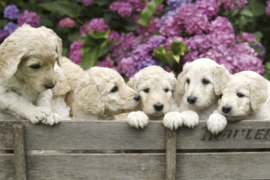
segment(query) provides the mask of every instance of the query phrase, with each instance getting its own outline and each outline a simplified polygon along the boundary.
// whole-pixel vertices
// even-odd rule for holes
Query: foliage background
[[[110,46],[117,45],[117,41],[107,41],[110,31],[115,31],[120,34],[133,32],[135,37],[140,37],[139,43],[143,44],[154,35],[161,35],[158,31],[145,38],[144,32],[139,33],[137,30],[142,26],[134,22],[130,16],[123,17],[109,9],[114,0],[94,0],[91,5],[87,6],[83,2],[74,0],[27,0],[20,1],[14,0],[0,0],[0,28],[3,28],[8,22],[12,21],[16,24],[16,20],[11,20],[3,17],[4,8],[8,5],[15,4],[18,8],[21,15],[26,10],[34,12],[40,17],[40,25],[53,29],[63,41],[63,55],[68,57],[71,50],[71,44],[80,38],[85,47],[81,49],[82,57],[82,67],[86,69],[90,67],[98,64],[98,61],[102,62],[108,60],[108,54],[110,54]],[[219,1],[220,10],[216,16],[222,16],[228,18],[232,25],[236,36],[244,32],[252,33],[256,38],[256,42],[249,42],[250,46],[255,49],[262,60],[265,67],[265,77],[270,79],[270,27],[268,22],[270,22],[270,17],[266,15],[267,1],[263,0],[249,0],[240,8],[232,9],[222,7],[222,1]],[[182,64],[174,63],[179,57],[181,62],[184,54],[188,53],[185,44],[179,42],[175,42],[174,47],[175,48],[171,55],[165,49],[160,46],[154,49],[156,54],[154,59],[158,59],[158,64],[170,70],[171,69],[178,73],[181,71]],[[105,23],[109,25],[110,30],[90,33],[90,35],[80,36],[80,29],[85,23],[90,21],[95,18],[103,18]],[[167,12],[172,11],[168,5],[169,1],[148,0],[151,2],[161,3],[163,6],[162,11],[153,15],[153,10],[148,9],[146,13],[142,15],[142,11],[136,12],[137,14],[142,16],[140,20],[142,20],[141,24],[148,25],[148,19],[154,16],[158,18],[165,16]],[[73,28],[59,26],[59,21],[66,17],[73,19],[76,23]],[[111,67],[117,69],[120,65],[120,61],[112,61],[113,65],[109,63]],[[188,38],[197,35],[184,33],[180,34]],[[167,62],[168,56],[173,56],[173,63]],[[122,71],[118,71],[128,77],[133,75],[128,75]],[[241,2],[238,0],[229,2],[236,3]],[[257,46],[261,44],[264,46],[265,50],[260,46]],[[94,48],[99,49],[98,54]],[[197,3],[193,0],[192,3]],[[147,1],[141,1],[147,3]]]

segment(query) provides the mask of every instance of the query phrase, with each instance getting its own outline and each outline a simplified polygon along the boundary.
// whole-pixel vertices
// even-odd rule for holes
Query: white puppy
[[[54,68],[56,61],[60,66],[60,60],[62,52],[62,43],[60,38],[51,30],[45,27],[33,28],[27,25],[20,27],[3,42],[0,47],[0,119],[27,119],[34,123],[42,122],[43,123],[52,125],[59,122],[58,115],[52,113],[51,105],[52,93],[51,89],[54,87],[56,82]]]
[[[270,105],[270,82],[260,75],[252,71],[244,71],[234,74],[231,78],[227,85],[222,91],[222,93],[218,102],[218,106],[217,110],[221,115],[225,116],[228,121],[247,120],[266,120],[266,119],[270,120],[270,113],[269,109]],[[217,133],[221,131],[217,128],[214,132]],[[222,128],[224,129],[226,125]]]
[[[128,85],[138,92],[141,96],[141,100],[138,107],[138,111],[133,112],[129,113],[127,117],[127,121],[129,125],[137,128],[141,127],[141,128],[145,127],[148,123],[149,118],[152,120],[159,120],[163,119],[164,115],[169,112],[173,111],[177,111],[177,105],[173,97],[173,93],[175,89],[176,79],[173,73],[169,73],[164,70],[158,66],[149,66],[136,73],[134,77],[129,80]],[[176,118],[174,113],[172,113],[169,118],[175,119]]]
[[[94,67],[84,72],[83,76],[80,80],[75,91],[73,106],[73,119],[77,120],[81,119],[94,120],[99,119],[103,120],[107,119],[110,120],[114,119],[114,115],[133,110],[138,104],[140,97],[134,90],[127,86],[120,74],[114,70],[108,68],[102,67]]]
[[[173,129],[173,128],[177,129],[183,120],[184,126],[193,127],[199,123],[199,119],[208,119],[209,117],[217,107],[218,96],[221,92],[221,89],[225,86],[230,75],[229,71],[222,65],[218,65],[215,61],[207,58],[202,58],[194,61],[190,63],[186,63],[183,68],[183,71],[179,74],[177,79],[178,99],[180,102],[179,112],[181,112],[182,118],[178,119],[166,119],[163,124],[168,128]],[[214,123],[211,117],[209,122],[215,124],[215,120]]]

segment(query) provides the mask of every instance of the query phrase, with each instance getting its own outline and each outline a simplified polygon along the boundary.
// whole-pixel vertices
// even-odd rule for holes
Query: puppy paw
[[[166,113],[163,120],[163,123],[165,127],[171,129],[171,130],[176,129],[178,129],[178,127],[181,127],[183,123],[183,121],[182,114],[178,112],[168,112],[170,113]]]
[[[51,126],[60,122],[60,116],[57,114],[52,114],[48,116],[47,117],[46,119],[41,122],[44,124],[51,125]]]
[[[199,117],[197,113],[193,111],[189,110],[187,111],[185,111],[181,113],[183,117],[183,124],[188,127],[190,128],[194,128],[195,126],[199,124]]]
[[[138,112],[132,112],[128,114],[127,119],[127,123],[131,126],[136,128],[139,129],[139,127],[144,128],[148,123],[149,118],[148,117],[145,113],[141,111],[136,111]]]
[[[210,132],[214,134],[218,134],[220,132],[224,130],[227,124],[227,120],[223,115],[219,114],[215,114],[217,113],[210,115],[210,116],[207,122],[207,127]]]
[[[34,124],[36,124],[47,119],[47,110],[39,107],[37,107],[37,108],[28,112],[27,111],[26,118],[28,119]]]

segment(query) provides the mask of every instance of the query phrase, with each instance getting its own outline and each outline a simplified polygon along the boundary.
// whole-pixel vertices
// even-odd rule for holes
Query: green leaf
[[[80,6],[76,3],[68,1],[51,1],[53,2],[39,3],[38,6],[42,7],[47,10],[53,12],[59,13],[59,14],[68,16],[72,18],[78,17],[80,14],[83,8],[83,6]]]
[[[172,66],[173,62],[173,58],[174,60],[172,52],[167,51],[165,48],[165,46],[161,46],[159,47],[154,51],[152,55],[156,57],[165,62],[171,66]]]
[[[47,18],[40,18],[40,24],[47,27],[52,27],[53,25],[52,21]]]
[[[105,23],[109,23],[113,17],[112,14],[113,13],[107,12],[109,13],[104,13],[104,14],[103,18]]]
[[[91,33],[90,36],[95,39],[104,39],[102,38],[107,39],[108,38],[110,31],[110,29],[109,29],[105,31],[94,31],[94,33]]]
[[[81,63],[81,67],[85,70],[89,69],[89,68],[97,65],[97,61],[100,54],[100,47],[88,47],[90,46],[84,47],[84,45],[81,49],[82,57]]]
[[[179,63],[180,61],[180,56],[182,56],[186,53],[184,52],[188,52],[189,51],[188,47],[184,44],[182,40],[176,40],[174,41],[173,41],[170,47],[170,51],[171,51],[176,62]]]
[[[83,44],[87,46],[97,46],[97,42],[92,38],[88,35],[82,35],[84,36],[80,36],[80,39]]]
[[[164,0],[151,0],[148,4],[143,10],[140,15],[138,22],[140,24],[145,27],[147,27],[151,18],[154,14],[155,13],[157,8],[163,1]]]
[[[253,16],[252,12],[248,9],[244,8],[246,9],[242,9],[240,12],[240,14],[250,17],[254,17]]]
[[[0,20],[0,27],[3,27],[7,22],[8,24],[8,20],[4,19]]]
[[[72,42],[79,39],[80,37],[80,36],[79,32],[74,32],[76,33],[71,33],[68,35],[68,39]]]
[[[259,31],[252,33],[256,38],[257,41],[260,42],[261,42],[261,38],[263,37],[263,34]]]
[[[254,16],[259,16],[265,14],[266,7],[264,7],[266,6],[260,3],[256,3],[258,2],[254,3],[253,4],[251,8],[251,11]]]

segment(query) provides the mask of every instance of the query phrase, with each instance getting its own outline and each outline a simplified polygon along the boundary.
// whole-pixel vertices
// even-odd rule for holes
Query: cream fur
[[[231,78],[227,85],[222,91],[222,95],[218,102],[218,106],[217,109],[219,114],[225,117],[228,121],[245,120],[263,120],[270,119],[270,113],[269,109],[270,103],[270,82],[260,75],[252,71],[245,71],[234,74]],[[230,112],[226,112],[226,108],[230,108]],[[222,130],[215,130],[216,134]]]
[[[199,119],[208,119],[215,109],[216,109],[217,105],[218,96],[221,92],[221,91],[225,86],[230,76],[230,74],[226,68],[222,65],[218,65],[215,61],[206,58],[202,58],[194,61],[190,63],[186,63],[183,68],[183,71],[178,75],[177,82],[177,87],[179,107],[179,111],[182,115],[182,120],[184,125],[190,127],[194,127],[199,123]],[[170,123],[167,122],[167,127],[171,129],[173,127],[178,128],[171,124],[180,124],[172,119]],[[193,104],[188,101],[188,98],[197,98]]]
[[[57,114],[53,114],[51,108],[52,92],[50,89],[56,84],[56,76],[54,71],[54,67],[56,62],[60,65],[60,61],[62,52],[62,46],[61,39],[51,30],[45,27],[33,28],[27,25],[20,27],[3,42],[0,47],[0,119],[7,117],[10,119],[29,119],[32,123],[36,123],[40,122],[52,125],[59,122],[59,117]]]
[[[145,127],[148,123],[148,119],[155,120],[159,120],[163,119],[165,114],[172,111],[177,111],[177,106],[175,101],[173,98],[173,94],[175,90],[176,79],[173,73],[169,73],[164,70],[158,66],[149,66],[139,71],[134,77],[129,80],[128,85],[139,93],[141,97],[141,100],[137,109],[137,112],[133,112],[128,115],[127,120],[128,124],[132,126],[137,128],[141,127],[141,128]],[[155,105],[157,108],[157,104],[158,106],[162,105],[164,107],[160,110],[155,109]]]
[[[73,103],[73,119],[86,119],[90,120],[99,119],[114,119],[114,115],[129,111],[135,108],[138,104],[139,99],[135,100],[135,97],[139,95],[132,89],[126,85],[122,77],[114,70],[108,68],[102,67],[94,67],[82,73],[84,74],[80,79],[78,84],[75,90],[75,95],[74,93],[75,100]]]

